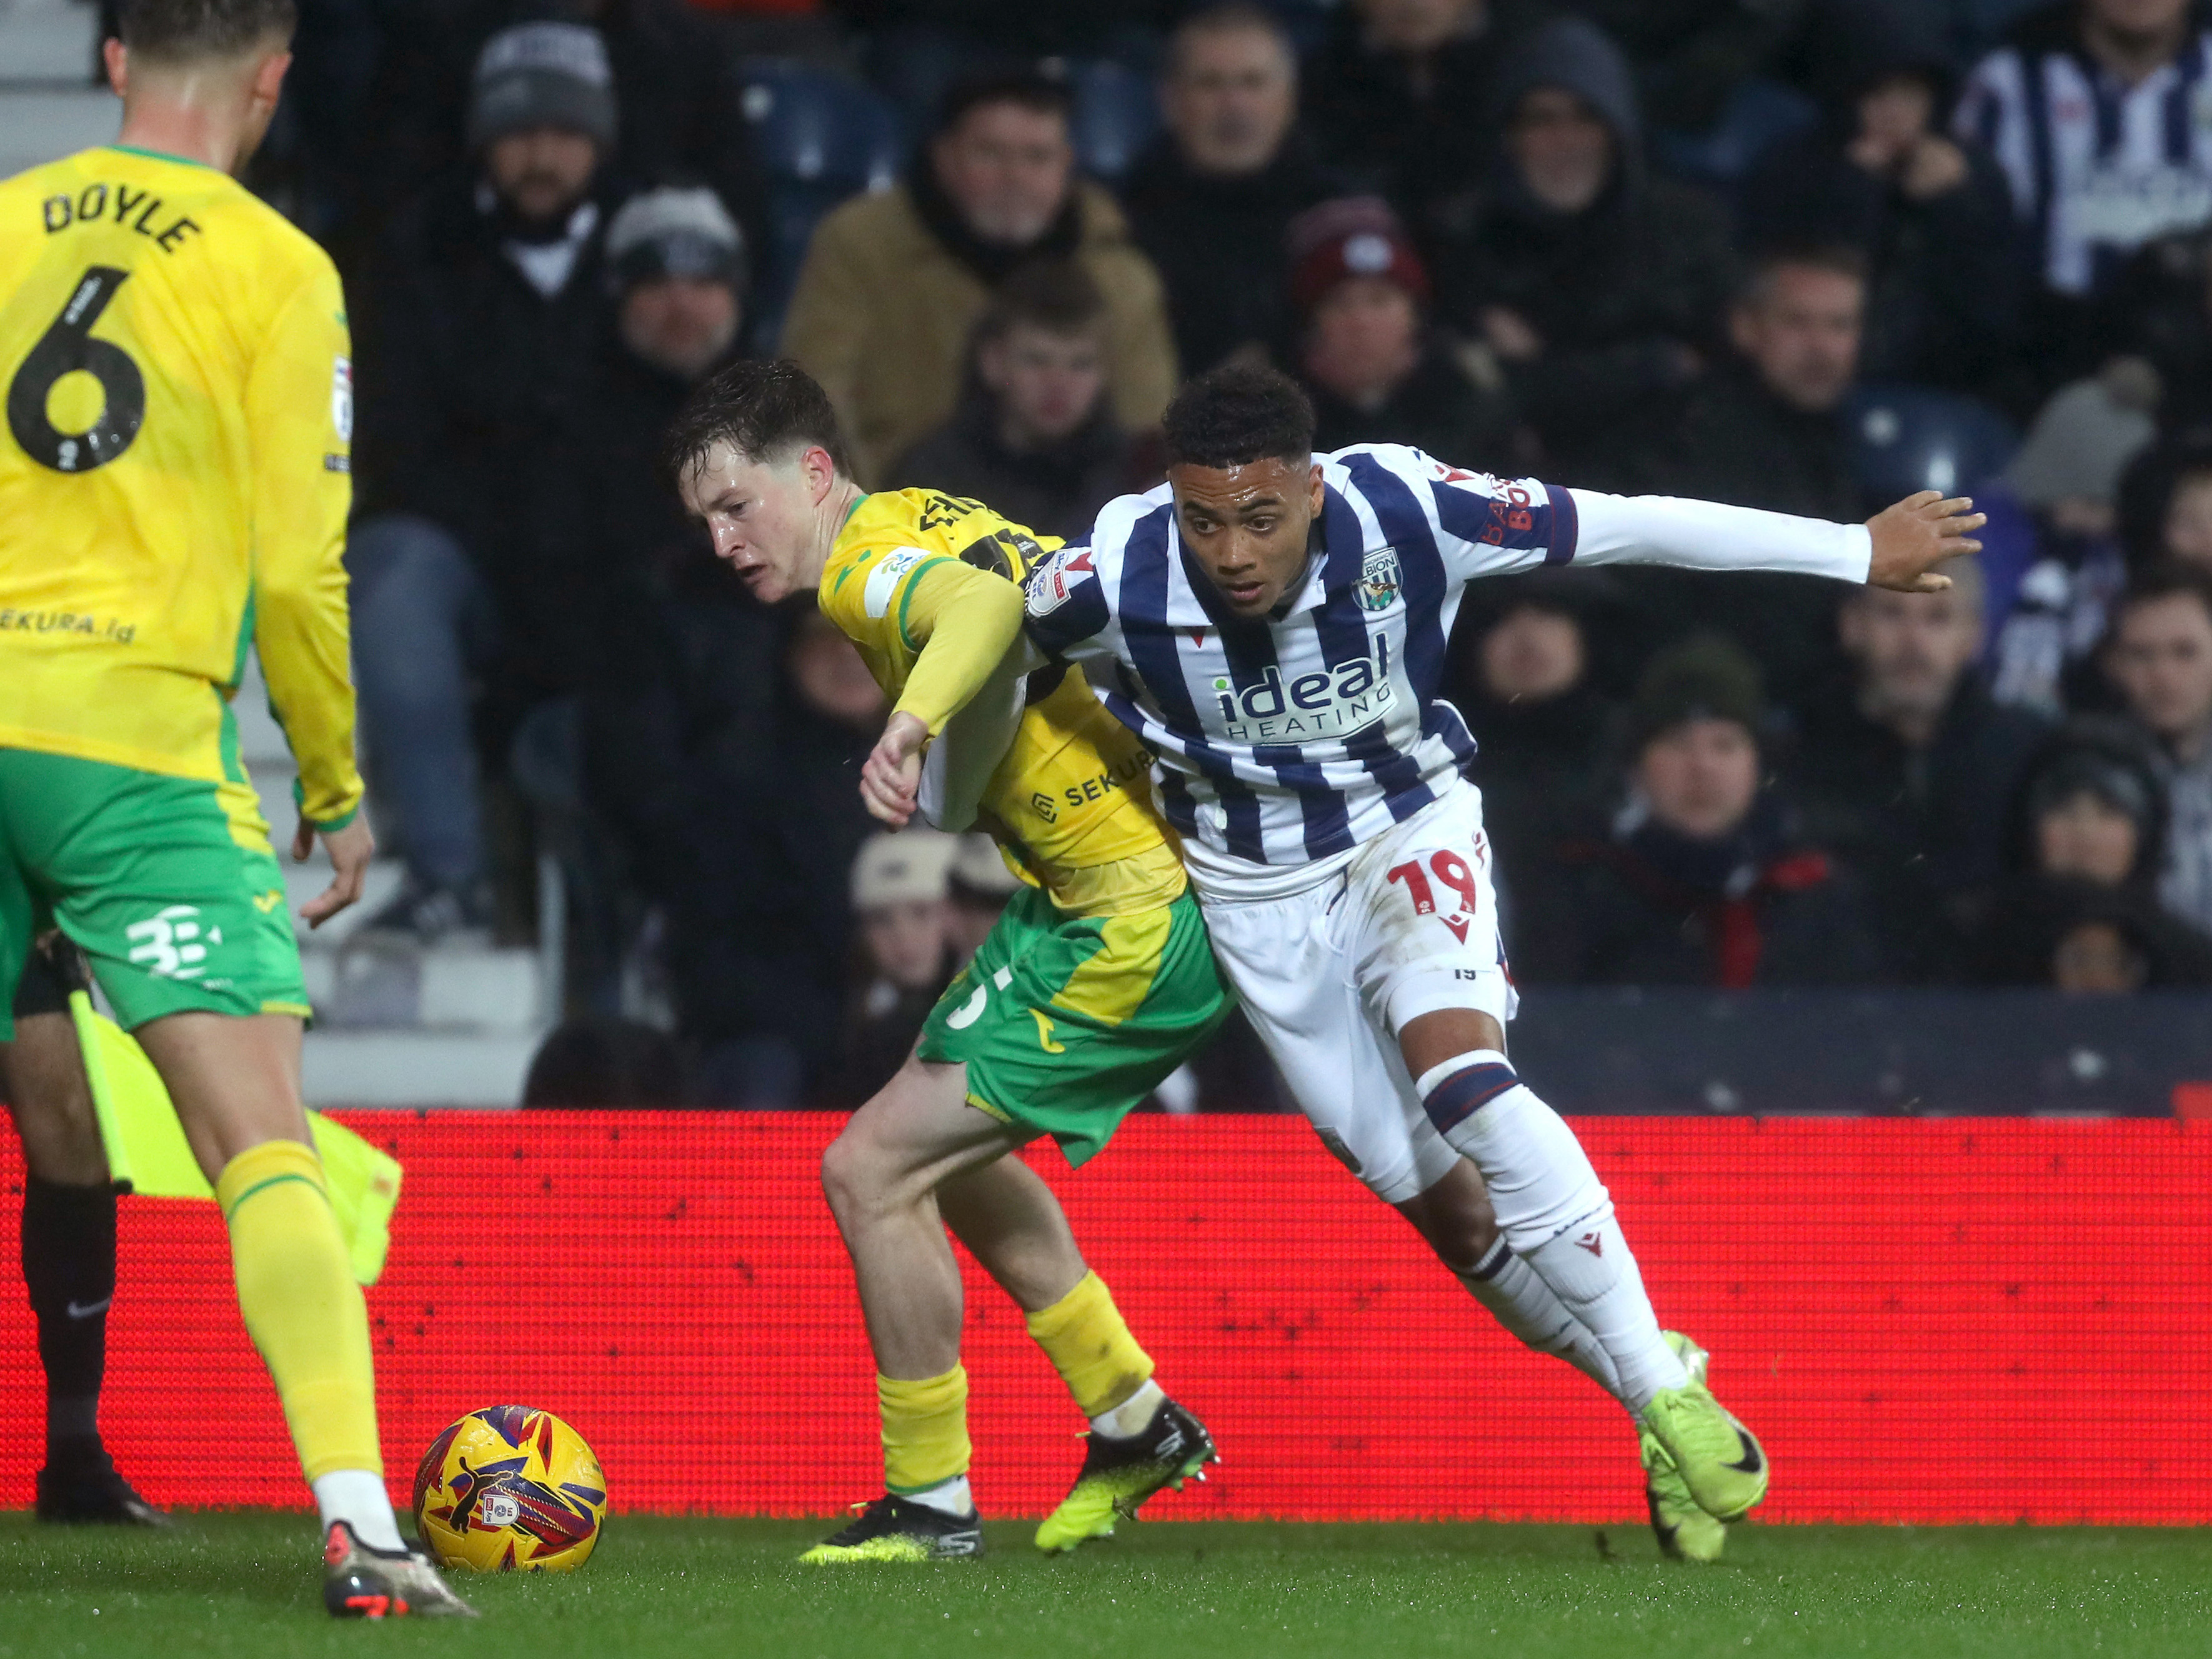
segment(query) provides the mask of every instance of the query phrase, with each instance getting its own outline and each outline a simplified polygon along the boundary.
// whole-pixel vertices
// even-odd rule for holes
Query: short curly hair
[[[295,0],[122,0],[118,15],[118,31],[127,50],[143,61],[179,63],[239,56],[270,40],[290,40],[299,19]]]
[[[815,446],[825,450],[842,475],[852,474],[848,450],[834,408],[825,391],[794,362],[745,360],[730,364],[695,389],[668,429],[662,446],[662,466],[671,480],[680,484],[697,471],[716,444],[726,443],[749,464],[780,460]]]
[[[1162,420],[1167,464],[1228,469],[1270,458],[1305,464],[1312,455],[1316,417],[1304,391],[1292,380],[1272,368],[1242,365],[1220,367],[1191,381],[1170,403]]]

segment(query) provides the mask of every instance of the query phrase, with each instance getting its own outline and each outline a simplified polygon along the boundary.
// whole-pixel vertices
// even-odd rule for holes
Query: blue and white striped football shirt
[[[1468,580],[1573,562],[1656,562],[1719,568],[1786,570],[1864,581],[1870,552],[1866,529],[1666,498],[1622,498],[1468,472],[1404,447],[1377,444],[1321,455],[1326,497],[1304,577],[1272,619],[1238,619],[1183,554],[1170,489],[1118,499],[1103,508],[1087,542],[1072,543],[1036,568],[1028,586],[1028,630],[1047,654],[1082,663],[1097,696],[1152,750],[1162,810],[1185,839],[1187,860],[1202,890],[1291,890],[1440,797],[1475,750],[1459,712],[1438,697],[1449,636]]]
[[[2212,222],[2212,33],[2191,31],[2174,58],[2131,86],[2090,58],[2078,42],[2075,14],[2071,10],[2032,20],[2018,40],[1990,54],[1973,70],[1954,118],[1956,132],[1992,151],[2008,178],[2017,213],[2034,235],[2044,281],[2060,294],[2084,295],[2102,289],[2129,254],[2148,240]]]

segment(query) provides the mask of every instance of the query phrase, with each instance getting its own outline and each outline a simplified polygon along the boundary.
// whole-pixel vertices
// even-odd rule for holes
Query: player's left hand
[[[927,724],[914,714],[892,713],[878,741],[863,765],[860,787],[862,801],[872,816],[896,829],[905,827],[916,809],[923,750],[928,734]]]
[[[322,830],[304,817],[301,819],[291,847],[295,862],[304,862],[311,855],[315,837],[320,833],[333,864],[333,879],[325,891],[302,907],[301,914],[313,929],[352,904],[361,896],[367,871],[375,852],[375,842],[365,812],[358,812],[343,829]]]
[[[1987,523],[1986,514],[1973,512],[1971,498],[1945,498],[1937,491],[1925,490],[1904,499],[1867,520],[1873,544],[1868,585],[1907,592],[1933,592],[1949,588],[1952,580],[1935,568],[1947,560],[1980,551],[1982,544],[1971,535]]]

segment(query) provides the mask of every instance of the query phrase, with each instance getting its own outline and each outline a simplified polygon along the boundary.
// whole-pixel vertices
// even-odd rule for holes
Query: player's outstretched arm
[[[1544,562],[1582,565],[1656,564],[1717,572],[1764,572],[1816,575],[1855,584],[1867,581],[1871,563],[1869,527],[1686,498],[1651,495],[1620,496],[1577,489],[1553,493],[1571,496],[1572,523],[1554,513],[1554,544],[1540,552]],[[1516,567],[1492,556],[1476,574],[1495,574],[1499,568],[1528,568],[1528,555]]]
[[[1935,568],[1946,561],[1980,551],[1981,543],[1971,535],[1987,523],[1986,514],[1973,512],[1972,498],[1945,498],[1939,491],[1925,490],[1895,503],[1866,521],[1872,545],[1868,584],[1902,592],[1930,592],[1949,588],[1952,580]]]

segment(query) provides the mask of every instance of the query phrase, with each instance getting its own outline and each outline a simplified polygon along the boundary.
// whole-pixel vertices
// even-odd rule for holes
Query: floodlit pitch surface
[[[984,1561],[919,1568],[803,1570],[793,1559],[823,1523],[616,1516],[595,1559],[576,1576],[469,1578],[483,1620],[366,1628],[330,1621],[319,1607],[311,1522],[302,1516],[237,1512],[187,1516],[167,1536],[40,1528],[19,1513],[0,1516],[0,1656],[459,1653],[611,1659],[631,1655],[727,1655],[744,1659],[1061,1659],[1065,1656],[1501,1656],[1710,1659],[1719,1655],[1989,1656],[2201,1656],[2212,1650],[2212,1536],[2194,1528],[1738,1528],[1728,1565],[1705,1570],[1662,1563],[1646,1530],[1561,1526],[1158,1523],[1068,1559],[1040,1559],[1021,1523],[993,1524]]]

